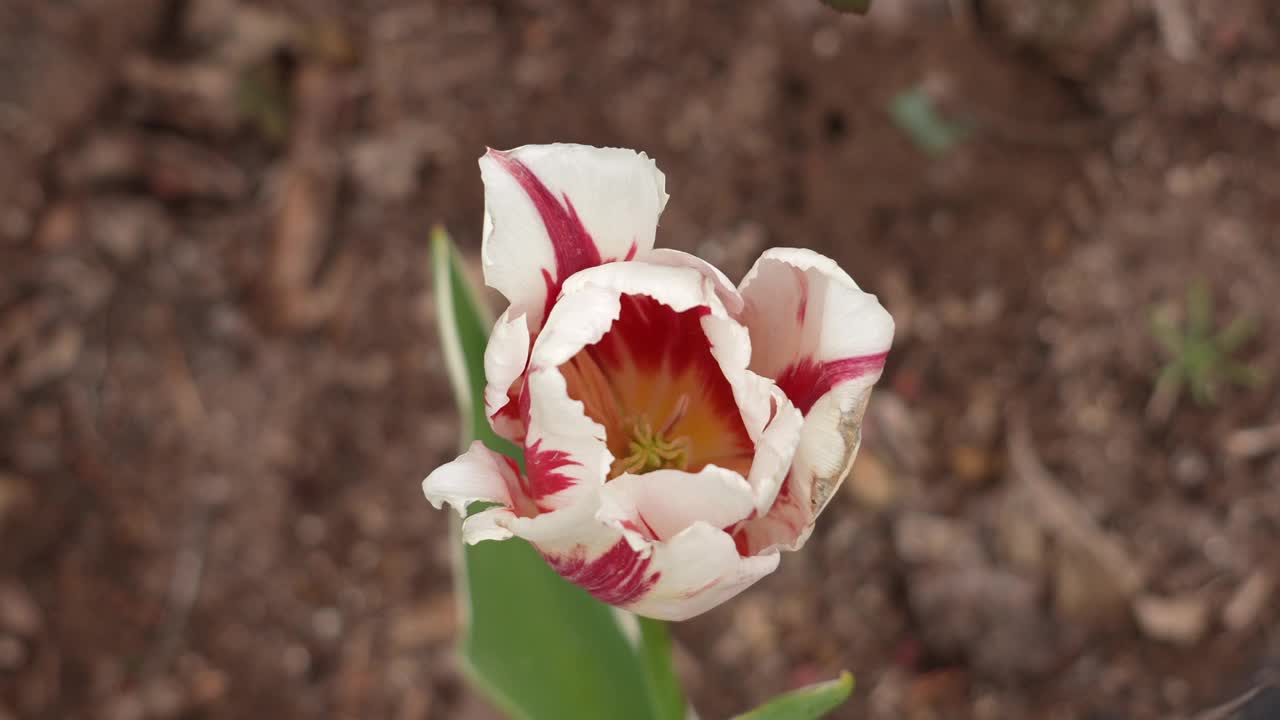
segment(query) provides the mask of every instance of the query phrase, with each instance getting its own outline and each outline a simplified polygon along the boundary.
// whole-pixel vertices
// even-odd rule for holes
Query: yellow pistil
[[[615,477],[621,474],[641,474],[661,469],[688,469],[691,450],[691,443],[688,437],[683,436],[669,437],[673,428],[687,412],[689,401],[687,395],[682,395],[669,418],[655,431],[647,417],[643,415],[632,419],[628,424],[629,441],[628,445],[629,455],[614,461],[611,476]]]

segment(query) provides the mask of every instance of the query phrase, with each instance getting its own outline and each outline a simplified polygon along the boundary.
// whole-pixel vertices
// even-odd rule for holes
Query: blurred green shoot
[[[887,110],[895,124],[907,134],[916,146],[930,155],[937,156],[944,154],[954,146],[968,137],[974,129],[973,123],[962,119],[949,118],[940,113],[933,99],[922,86],[918,85],[894,95]]]
[[[289,41],[277,47],[275,53],[241,69],[237,82],[235,100],[237,112],[244,123],[271,143],[281,144],[288,138],[293,111],[290,62],[320,64],[335,68],[343,68],[355,64],[359,58],[351,33],[340,24],[332,22],[321,22],[294,29]]]
[[[1213,296],[1208,284],[1197,280],[1188,290],[1184,316],[1180,322],[1174,306],[1166,305],[1158,308],[1151,314],[1151,333],[1168,358],[1156,379],[1154,391],[1148,409],[1149,416],[1158,419],[1167,418],[1184,390],[1189,391],[1194,401],[1203,406],[1215,404],[1224,385],[1254,387],[1263,380],[1257,369],[1235,360],[1232,355],[1257,333],[1257,325],[1253,318],[1239,315],[1220,330],[1215,327]]]
[[[840,12],[848,13],[865,14],[870,10],[871,0],[822,0],[824,4]]]
[[[848,700],[854,688],[854,677],[845,670],[838,679],[808,686],[776,697],[765,704],[745,714],[737,716],[733,720],[818,720]]]
[[[245,69],[239,77],[235,98],[238,112],[247,124],[272,143],[282,143],[288,135],[290,120],[290,97],[283,71],[275,62],[265,62]]]

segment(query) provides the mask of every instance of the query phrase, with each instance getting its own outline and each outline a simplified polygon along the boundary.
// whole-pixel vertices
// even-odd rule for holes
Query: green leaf
[[[1197,280],[1191,286],[1188,292],[1187,308],[1188,312],[1187,327],[1188,335],[1194,338],[1202,338],[1210,336],[1213,326],[1214,311],[1212,294],[1207,282],[1203,280]]]
[[[836,680],[811,685],[779,696],[756,709],[737,717],[737,720],[817,720],[846,701],[851,695],[854,685],[853,675],[846,671]]]
[[[519,448],[494,432],[483,413],[483,396],[485,384],[483,357],[493,319],[482,299],[476,294],[463,269],[460,257],[445,229],[437,227],[432,232],[433,275],[438,329],[446,370],[460,415],[466,423],[461,442],[464,449],[474,438],[483,441],[487,446],[516,460],[521,460]]]
[[[1230,354],[1236,351],[1255,335],[1258,329],[1258,323],[1250,316],[1238,316],[1230,324],[1217,335],[1216,342],[1218,348],[1225,354]]]
[[[666,622],[637,616],[641,635],[640,656],[656,720],[684,720],[687,714],[687,708],[683,692],[672,663],[672,644]]]
[[[465,673],[507,716],[519,720],[653,720],[658,717],[652,708],[645,669],[636,650],[624,635],[613,610],[558,576],[526,541],[513,539],[464,547],[458,567],[457,585],[463,625],[460,652]],[[490,447],[519,460],[519,449],[492,432],[483,412],[483,354],[491,321],[483,302],[467,280],[457,251],[445,231],[436,229],[432,238],[433,271],[440,338],[449,377],[464,424],[464,443],[478,437]]]

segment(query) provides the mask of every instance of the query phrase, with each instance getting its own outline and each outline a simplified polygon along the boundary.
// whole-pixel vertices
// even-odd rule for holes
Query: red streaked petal
[[[625,607],[634,613],[663,620],[685,620],[707,611],[730,599],[776,569],[780,557],[776,552],[746,557],[739,554],[732,537],[718,528],[699,522],[679,533],[669,540],[652,545],[652,569],[660,573],[659,580],[647,591]]]
[[[509,309],[499,317],[494,326],[484,353],[484,366],[487,383],[484,396],[486,414],[496,433],[515,442],[520,442],[524,435],[523,421],[518,412],[515,401],[523,384],[522,376],[527,366],[531,342],[526,318],[523,314],[512,317]]]
[[[799,481],[794,473],[786,478],[767,514],[749,519],[730,529],[739,552],[745,555],[753,555],[778,549],[794,550],[800,547],[813,529],[816,515],[811,508],[807,486]]]
[[[489,150],[479,162],[486,189],[486,211],[482,258],[486,283],[503,293],[518,312],[528,314],[530,332],[536,335],[565,280],[583,269],[618,260],[637,258],[652,248],[659,214],[666,202],[665,179],[648,157],[630,150],[559,144],[526,146],[507,151]]]
[[[785,367],[775,380],[777,384],[800,411],[807,414],[816,401],[840,383],[851,381],[872,374],[879,375],[884,366],[888,351],[869,355],[826,361],[815,361],[810,358],[803,358]]]
[[[590,234],[583,225],[567,195],[556,196],[515,154],[488,148],[487,155],[495,161],[516,180],[534,205],[549,236],[555,260],[556,274],[562,279],[582,269],[598,265],[602,262],[599,249]]]
[[[566,554],[544,554],[548,564],[558,573],[566,579],[582,588],[602,602],[618,606],[629,605],[651,590],[661,577],[661,572],[649,570],[653,560],[633,549],[624,538],[619,540],[598,557],[588,559],[584,548],[578,548]]]
[[[778,495],[783,489],[800,441],[804,422],[802,413],[790,402],[782,391],[775,387],[773,391],[774,414],[756,441],[755,452],[747,478],[755,499],[755,514],[764,515],[773,506]]]
[[[541,439],[525,448],[525,461],[527,475],[524,479],[524,488],[528,497],[538,504],[541,511],[549,510],[540,504],[543,499],[572,487],[576,483],[575,479],[563,470],[572,467],[581,467],[581,463],[573,459],[568,453],[561,450],[543,449]]]
[[[893,338],[893,320],[873,295],[863,292],[835,262],[817,253],[803,249],[777,248],[765,252],[745,277],[740,288],[745,303],[743,319],[753,338],[752,370],[779,382],[795,405],[807,413],[824,394],[844,382],[865,380],[870,384],[878,377]]]
[[[581,404],[568,395],[565,378],[553,369],[529,372],[520,401],[526,407],[527,429],[525,446],[527,477],[522,488],[540,512],[549,512],[569,505],[604,482],[613,458],[605,447],[605,429],[586,415]]]
[[[831,260],[809,250],[780,248],[766,251],[744,279],[740,289],[745,303],[743,318],[753,339],[752,369],[771,378],[805,416],[790,472],[768,511],[734,529],[735,540],[748,552],[757,553],[775,548],[798,549],[809,535],[815,521],[847,474],[858,447],[862,417],[872,385],[881,375],[893,334],[893,320],[874,297],[864,292]]]
[[[564,280],[578,271],[602,264],[603,260],[595,241],[583,225],[567,194],[557,198],[537,176],[513,154],[489,149],[486,155],[494,160],[517,181],[533,204],[549,237],[554,257],[554,273],[544,268],[541,272],[546,289],[543,318],[550,312]]]

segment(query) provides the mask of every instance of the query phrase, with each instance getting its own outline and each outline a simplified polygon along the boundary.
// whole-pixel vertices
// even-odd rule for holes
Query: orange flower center
[[[696,472],[710,463],[747,474],[755,448],[747,434],[729,384],[713,356],[700,324],[706,308],[696,308],[679,313],[646,296],[623,296],[620,317],[600,341],[585,348],[560,367],[571,397],[582,402],[588,416],[605,427],[608,447],[615,459],[609,479],[624,473],[639,474],[667,468]]]

